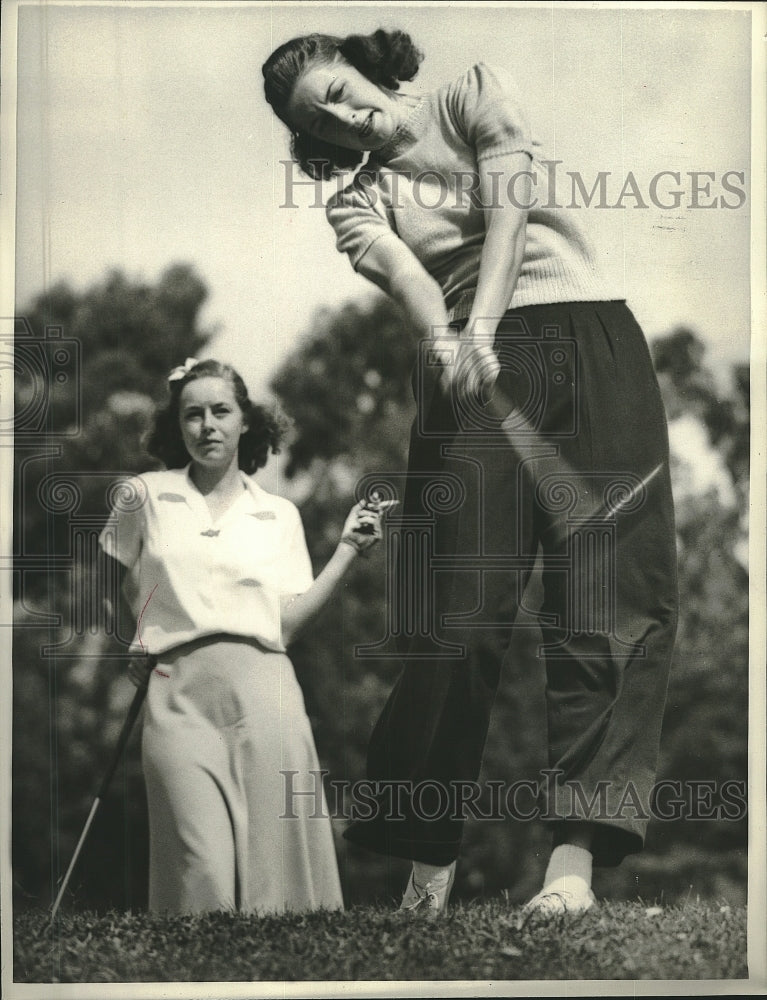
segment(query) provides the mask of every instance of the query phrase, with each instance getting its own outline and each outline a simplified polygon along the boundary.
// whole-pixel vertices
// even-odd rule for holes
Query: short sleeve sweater
[[[593,301],[621,297],[610,294],[597,274],[593,251],[575,210],[550,207],[549,171],[541,161],[541,148],[532,135],[516,84],[503,70],[479,63],[452,82],[420,99],[387,145],[371,154],[350,185],[329,198],[326,214],[336,233],[337,250],[347,254],[357,270],[368,250],[378,239],[402,239],[441,287],[451,320],[468,317],[476,289],[485,231],[485,211],[478,194],[478,163],[492,170],[492,158],[519,152],[529,155],[532,183],[523,262],[509,307],[568,301]],[[507,190],[499,181],[492,200],[500,202]],[[523,188],[517,183],[511,194],[521,201]]]
[[[158,654],[198,638],[219,633],[253,638],[272,651],[284,651],[281,634],[280,595],[302,593],[312,585],[313,577],[300,515],[294,503],[268,492],[243,473],[243,494],[213,524],[205,499],[192,482],[188,469],[148,473],[127,481],[116,492],[117,502],[99,539],[103,550],[128,568],[124,591],[138,622],[132,648]]]

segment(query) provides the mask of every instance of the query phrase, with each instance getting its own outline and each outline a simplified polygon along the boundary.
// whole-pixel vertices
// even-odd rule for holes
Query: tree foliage
[[[97,532],[106,514],[106,487],[116,476],[153,467],[141,444],[171,365],[205,347],[212,334],[198,324],[206,287],[190,267],[175,264],[153,285],[114,272],[83,293],[59,283],[31,302],[17,344],[40,345],[52,327],[79,346],[79,367],[66,366],[61,384],[50,377],[43,420],[33,405],[39,385],[21,351],[16,380],[17,413],[40,424],[35,434],[17,424],[16,499],[16,624],[14,656],[14,763],[13,863],[18,905],[48,903],[76,841],[132,692],[114,648],[77,608],[90,591],[86,560],[73,551],[73,531]],[[664,728],[660,777],[689,781],[746,780],[747,763],[748,619],[747,574],[743,559],[747,506],[749,409],[747,370],[737,367],[724,389],[706,366],[704,347],[692,330],[677,329],[652,345],[670,422],[693,419],[725,471],[730,493],[691,490],[684,462],[674,464],[682,611]],[[299,500],[315,569],[328,559],[361,477],[369,473],[404,473],[414,407],[409,378],[417,350],[395,306],[378,297],[317,314],[310,330],[275,374],[271,388],[294,423],[285,467],[292,495]],[[359,649],[384,638],[386,593],[385,562],[380,552],[357,562],[338,597],[291,652],[303,689],[323,765],[332,779],[352,782],[364,776],[366,741],[400,667],[395,660],[363,655]],[[745,890],[745,821],[681,821],[651,824],[647,851],[597,883],[601,893],[673,897],[689,890],[742,902]],[[79,905],[125,907],[145,904],[147,832],[137,737],[90,837],[72,889]],[[515,630],[489,734],[482,774],[483,782],[535,776],[545,762],[544,673],[536,658],[539,636],[532,627]],[[536,889],[549,843],[539,823],[470,821],[456,892],[468,897],[508,890],[515,901]],[[354,849],[338,839],[347,902],[394,896],[406,867]],[[52,474],[75,485],[58,505],[49,499]],[[536,579],[525,603],[536,607]],[[330,805],[344,809],[331,790]]]
[[[173,364],[205,347],[213,334],[199,325],[199,312],[207,296],[206,285],[190,266],[179,264],[169,267],[155,284],[132,280],[117,270],[81,293],[62,281],[33,299],[16,323],[15,406],[16,421],[14,551],[15,559],[13,864],[19,902],[45,900],[55,895],[55,883],[70,858],[134,689],[126,679],[120,644],[104,634],[100,582],[92,573],[95,540],[109,509],[109,488],[117,479],[155,466],[143,447],[157,401],[163,398],[167,373]],[[73,893],[94,905],[129,905],[145,901],[147,841],[143,786],[135,740],[125,768],[115,781],[90,834],[86,859],[73,882]]]

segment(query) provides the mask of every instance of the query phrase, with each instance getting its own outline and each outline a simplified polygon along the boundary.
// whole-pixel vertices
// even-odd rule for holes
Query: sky
[[[151,282],[172,262],[191,262],[211,290],[202,321],[219,332],[207,353],[235,363],[255,391],[263,392],[273,371],[311,327],[316,310],[372,293],[370,287],[335,250],[334,238],[312,186],[295,187],[287,208],[287,135],[263,99],[260,66],[275,46],[298,34],[314,31],[343,34],[396,26],[409,31],[427,56],[410,93],[434,89],[480,60],[509,68],[523,90],[533,124],[569,195],[569,171],[578,171],[590,189],[600,171],[607,171],[608,208],[580,207],[610,285],[621,289],[650,339],[682,323],[695,329],[707,344],[707,359],[719,372],[750,356],[750,11],[731,6],[699,10],[556,5],[282,4],[19,4],[18,13],[16,312],[37,293],[64,278],[80,290],[101,279],[110,267]],[[649,196],[652,179],[663,171],[679,172],[680,207],[659,207]],[[646,207],[630,195],[614,207],[630,172]],[[670,206],[676,183],[664,174],[657,195]],[[690,172],[706,172],[697,201]]]

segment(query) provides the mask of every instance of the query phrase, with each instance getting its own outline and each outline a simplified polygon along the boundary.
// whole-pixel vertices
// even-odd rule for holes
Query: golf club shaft
[[[504,422],[515,409],[511,400],[496,386],[489,410],[499,421],[499,427],[512,447],[522,455],[535,456],[535,448],[545,441],[545,436],[520,416],[515,417],[515,430],[523,429],[521,435],[503,426]],[[661,471],[664,463],[660,463],[654,468],[638,483],[612,503],[606,500],[588,514],[582,514],[580,520],[607,522],[627,507],[645,490]],[[578,473],[561,458],[557,460],[563,477],[577,478]],[[555,535],[560,542],[564,542],[570,530],[565,522],[553,526]]]
[[[148,677],[137,689],[132,700],[128,713],[124,722],[112,757],[97,793],[97,798],[103,798],[107,790],[117,766],[121,758],[133,727],[143,704],[148,688]]]
[[[117,766],[121,758],[135,722],[140,711],[148,689],[148,683],[146,682],[137,688],[124,722],[112,757],[105,773],[74,852],[73,856],[63,880],[51,911],[50,924],[52,924],[64,895],[81,850],[100,804],[107,790]]]
[[[100,797],[97,796],[94,801],[70,863],[61,885],[50,914],[50,922],[52,925],[74,868],[91,825],[100,804]]]

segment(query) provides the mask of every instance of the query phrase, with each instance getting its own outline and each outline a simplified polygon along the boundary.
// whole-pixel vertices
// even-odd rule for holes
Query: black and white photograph
[[[0,666],[5,694],[0,738],[2,991],[9,998],[762,995],[767,988],[765,694],[765,384],[767,369],[766,7],[759,3],[219,2],[215,0],[10,0],[2,5],[0,355]]]

